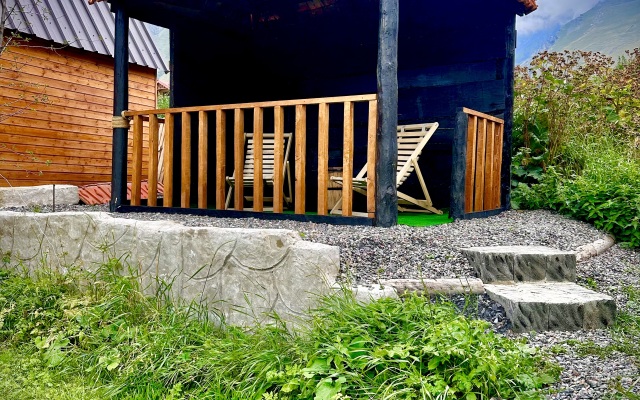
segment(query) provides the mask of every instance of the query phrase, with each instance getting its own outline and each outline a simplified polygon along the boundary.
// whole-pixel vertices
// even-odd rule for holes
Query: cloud
[[[595,6],[600,0],[538,0],[538,9],[529,15],[522,17],[517,17],[516,23],[517,29],[519,34],[524,35],[533,34],[540,30],[550,27],[563,24],[577,17]]]

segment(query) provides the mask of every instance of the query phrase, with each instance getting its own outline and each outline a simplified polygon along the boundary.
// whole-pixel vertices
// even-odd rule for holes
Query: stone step
[[[54,203],[58,205],[71,205],[78,204],[79,200],[78,187],[71,185],[42,185],[38,186],[13,187],[0,188],[0,207],[17,207],[35,205],[53,205]]]
[[[542,246],[495,246],[493,247],[477,247],[462,249],[470,264],[475,270],[477,275],[484,283],[543,282],[575,282],[576,276],[576,256],[574,251],[562,251]]]
[[[559,330],[572,331],[584,329],[602,329],[612,325],[615,321],[616,305],[612,297],[592,291],[574,283],[546,283],[494,284],[485,285],[485,290],[493,300],[503,305],[512,324],[513,331],[518,332]]]

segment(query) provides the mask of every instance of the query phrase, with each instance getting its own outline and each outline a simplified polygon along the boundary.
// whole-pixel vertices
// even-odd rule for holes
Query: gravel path
[[[297,231],[307,240],[340,247],[342,278],[357,284],[372,284],[381,279],[398,278],[420,278],[471,277],[475,274],[459,250],[464,247],[506,245],[542,245],[564,250],[574,250],[578,247],[602,238],[604,234],[587,224],[569,219],[554,213],[539,210],[525,212],[509,211],[490,218],[462,221],[433,227],[421,228],[398,226],[390,228],[356,227],[286,221],[268,221],[256,219],[226,219],[187,215],[153,213],[135,214],[113,214],[118,217],[145,220],[171,220],[187,226],[196,226],[291,229]],[[620,353],[602,358],[579,355],[580,344],[593,342],[602,346],[612,341],[611,330],[568,332],[549,332],[519,335],[511,333],[502,307],[485,296],[479,296],[477,315],[491,322],[495,330],[511,336],[526,337],[531,344],[548,351],[563,368],[560,382],[553,386],[549,399],[601,399],[610,397],[614,393],[613,382],[617,380],[622,386],[640,394],[640,373],[633,359]],[[628,299],[623,287],[631,285],[640,287],[640,252],[621,248],[616,245],[602,255],[590,259],[577,265],[578,283],[608,294],[615,297],[619,310],[626,310]],[[105,207],[88,207],[72,206],[63,209],[106,211]],[[45,206],[42,211],[51,211]]]

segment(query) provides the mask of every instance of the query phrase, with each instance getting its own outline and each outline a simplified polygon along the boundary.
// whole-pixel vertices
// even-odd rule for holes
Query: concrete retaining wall
[[[315,297],[329,292],[339,272],[339,248],[305,241],[295,231],[270,229],[203,228],[188,227],[167,221],[139,221],[112,217],[105,213],[18,213],[0,211],[0,251],[11,258],[12,263],[22,262],[30,268],[50,267],[63,269],[72,265],[94,270],[103,262],[115,257],[138,269],[146,292],[153,293],[157,288],[158,280],[172,283],[172,296],[189,301],[194,300],[207,304],[212,311],[233,325],[248,325],[269,320],[268,313],[275,311],[286,321],[295,321],[315,305]]]

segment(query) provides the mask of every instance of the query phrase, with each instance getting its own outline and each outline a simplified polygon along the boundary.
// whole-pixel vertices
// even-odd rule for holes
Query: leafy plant
[[[70,387],[69,398],[82,398],[77,389],[85,387],[91,398],[116,397],[138,399],[218,398],[223,399],[317,399],[422,398],[458,399],[487,398],[539,398],[542,386],[557,379],[558,369],[520,341],[513,341],[491,332],[487,323],[467,318],[459,314],[453,305],[415,296],[400,300],[381,300],[365,305],[358,304],[350,293],[324,298],[306,328],[290,331],[283,322],[250,330],[216,325],[208,320],[209,311],[194,305],[175,306],[166,296],[148,297],[141,293],[135,273],[113,259],[93,273],[74,270],[65,275],[50,271],[40,272],[34,278],[14,272],[6,273],[0,281],[0,371],[8,368],[5,355],[19,354],[25,376],[34,377],[46,370],[52,391],[40,390],[42,397],[57,397],[68,380]],[[15,373],[0,381],[1,389],[16,387],[21,381]]]

